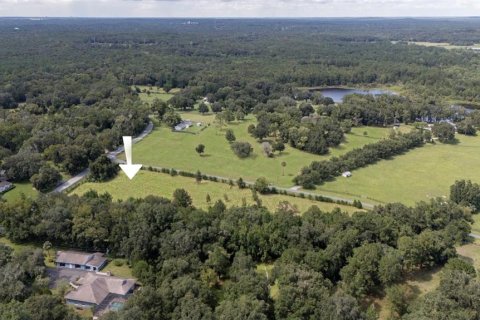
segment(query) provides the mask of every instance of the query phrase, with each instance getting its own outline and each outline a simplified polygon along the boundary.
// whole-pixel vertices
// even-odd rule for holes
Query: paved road
[[[75,185],[85,178],[88,174],[89,173],[89,169],[87,168],[75,176],[64,182],[57,187],[51,192],[54,193],[58,193],[62,192]]]
[[[82,181],[89,173],[89,169],[88,168],[75,176],[64,182],[55,188],[51,193],[58,193],[63,192]],[[152,122],[149,123],[143,132],[132,140],[134,144],[135,143],[139,142],[151,133],[154,127]],[[123,145],[108,153],[107,157],[115,161],[118,155],[124,151]]]
[[[278,187],[273,185],[270,187],[273,187],[280,191],[284,191],[289,193],[298,195],[303,194],[309,196],[309,195],[316,196],[322,196],[331,199],[335,201],[342,201],[350,204],[354,203],[352,199],[318,193],[314,193],[302,190],[297,186],[289,188]],[[89,172],[88,168],[77,175],[65,182],[60,185],[51,192],[57,193],[62,192],[66,190],[75,185],[81,181],[88,175]],[[124,151],[123,144],[115,150],[108,153],[107,156],[114,162],[121,164],[126,162],[116,157]],[[133,139],[133,143],[136,143],[142,140],[152,132],[154,123],[150,122],[142,133],[138,136]],[[363,208],[371,209],[375,206],[370,203],[362,201]],[[220,179],[229,180],[232,178],[210,175],[208,175]],[[251,186],[255,183],[250,181],[245,181],[246,184]],[[152,167],[158,169],[163,169],[160,167]]]
[[[480,235],[478,234],[471,233],[468,235],[476,239],[480,239]]]

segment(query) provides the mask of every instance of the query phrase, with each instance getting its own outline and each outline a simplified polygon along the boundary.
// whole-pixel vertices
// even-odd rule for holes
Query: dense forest
[[[392,132],[389,137],[322,162],[307,163],[294,182],[310,189],[343,173],[432,143],[432,134],[442,142],[453,142],[456,124],[458,134],[475,135],[480,123],[480,111],[451,108],[453,104],[478,106],[480,91],[480,53],[468,49],[451,50],[413,45],[412,41],[448,42],[459,46],[480,43],[480,19],[200,19],[191,24],[182,19],[44,19],[0,18],[0,158],[2,175],[14,182],[30,181],[42,193],[37,199],[23,198],[12,202],[0,201],[0,235],[16,243],[50,243],[58,247],[107,252],[111,257],[125,257],[142,286],[121,312],[108,314],[102,319],[226,319],[376,319],[377,314],[367,301],[372,295],[385,295],[393,302],[395,319],[479,319],[480,290],[472,265],[457,258],[455,246],[468,241],[472,213],[479,209],[478,185],[459,180],[452,188],[450,200],[436,199],[409,207],[398,203],[386,204],[351,215],[339,211],[325,212],[314,206],[301,215],[286,208],[271,213],[260,205],[227,208],[220,200],[205,210],[193,207],[190,195],[182,189],[175,191],[172,200],[153,196],[116,202],[110,195],[91,192],[79,197],[48,193],[64,176],[75,175],[89,167],[93,181],[110,179],[118,170],[104,154],[120,146],[122,135],[138,135],[154,117],[172,128],[181,121],[178,112],[196,108],[202,113],[212,111],[219,123],[243,119],[251,113],[257,120],[247,130],[270,153],[285,150],[285,145],[322,156],[344,141],[345,135],[355,126],[393,126],[404,122],[414,127],[410,133]],[[50,291],[42,250],[15,251],[0,243],[0,319],[13,320],[79,319],[63,302],[63,295]],[[439,287],[409,306],[406,293],[400,284],[407,274],[444,265]],[[315,90],[328,86],[398,88],[400,95],[348,95],[340,105]],[[175,93],[169,101],[142,102],[139,96],[142,84]],[[249,157],[252,147],[227,131],[225,136],[237,156]],[[271,274],[256,271],[261,262],[272,266]],[[426,122],[435,122],[431,132],[425,130]],[[196,151],[201,155],[206,147],[200,144]],[[273,299],[272,287],[278,291]]]
[[[249,206],[228,208],[219,200],[206,211],[192,207],[190,196],[183,190],[176,190],[172,200],[150,196],[144,199],[133,199],[119,203],[112,201],[109,195],[90,192],[82,197],[59,195],[50,195],[14,204],[0,204],[1,219],[8,237],[15,241],[50,241],[54,244],[91,250],[108,250],[113,254],[126,257],[133,266],[134,275],[145,285],[128,303],[123,311],[106,315],[106,319],[253,319],[375,319],[375,311],[361,307],[361,301],[367,295],[394,287],[407,272],[443,264],[456,256],[455,245],[467,240],[470,229],[470,211],[453,203],[439,199],[410,208],[400,204],[380,206],[369,212],[359,212],[351,216],[339,211],[325,212],[313,207],[301,216],[286,209],[272,213],[261,207]],[[11,270],[9,264],[20,263],[3,247],[6,256],[0,263],[4,269],[0,283],[4,295],[0,296],[0,314],[4,320],[9,314],[18,315],[24,302],[28,306],[31,299],[42,299],[32,291],[38,290],[40,280],[31,275],[32,269],[42,275],[42,266],[25,265],[27,275]],[[452,307],[439,309],[432,301],[403,313],[424,314],[433,310],[448,313],[451,317],[469,307],[452,298]],[[452,266],[451,270],[472,283],[472,299],[479,297],[474,282],[461,264]],[[256,265],[261,262],[275,263],[270,277],[256,271]],[[269,285],[278,285],[278,299],[271,300]],[[25,285],[12,287],[12,281],[23,281]]]
[[[142,131],[148,121],[149,108],[141,106],[134,85],[155,85],[165,89],[178,88],[184,89],[171,100],[170,105],[183,110],[192,108],[198,98],[207,97],[214,111],[231,110],[234,114],[256,112],[261,123],[253,134],[260,138],[280,132],[282,142],[312,153],[323,154],[342,141],[341,131],[345,132],[352,125],[388,125],[397,121],[410,122],[417,120],[451,116],[452,112],[447,107],[450,99],[473,104],[478,98],[480,56],[471,50],[449,50],[411,45],[392,41],[404,40],[449,41],[461,34],[463,40],[469,42],[479,38],[473,27],[480,23],[476,19],[423,21],[370,19],[351,20],[200,20],[193,25],[181,20],[131,19],[127,20],[37,19],[0,19],[0,36],[2,40],[0,51],[0,101],[2,124],[0,131],[0,158],[7,177],[14,181],[32,180],[40,190],[47,190],[59,180],[58,170],[68,174],[78,173],[96,160],[104,150],[112,150],[119,144],[121,135],[133,135]],[[339,109],[332,109],[330,102],[317,94],[305,96],[305,87],[349,85],[388,85],[404,86],[409,97],[388,97],[384,99],[350,98]],[[312,112],[309,103],[324,106],[317,113],[332,117],[334,122],[323,120],[313,125],[300,122]],[[288,110],[294,99],[308,104],[298,113]],[[178,117],[169,112],[167,116],[170,124],[178,123]],[[333,129],[326,136],[320,133],[325,127]],[[435,37],[440,25],[444,39]],[[289,111],[288,120],[278,114]],[[378,32],[376,28],[390,31]]]

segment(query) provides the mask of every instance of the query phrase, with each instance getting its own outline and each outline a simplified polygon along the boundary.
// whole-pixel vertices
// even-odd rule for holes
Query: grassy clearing
[[[173,89],[168,92],[168,93],[163,90],[163,88],[159,88],[154,86],[134,86],[133,88],[137,87],[142,91],[139,95],[140,99],[145,102],[151,103],[154,99],[159,99],[163,101],[167,101],[174,96],[175,93],[179,91],[179,89]]]
[[[407,276],[404,281],[403,284],[406,288],[411,294],[411,303],[425,295],[425,294],[434,290],[439,286],[440,281],[441,267],[437,267],[432,269],[420,271]],[[379,315],[379,320],[384,320],[391,319],[391,308],[390,304],[385,296],[381,297],[376,297],[368,299],[368,303],[372,303],[377,311]]]
[[[478,241],[473,243],[467,244],[457,248],[457,253],[458,253],[460,257],[472,263],[478,273],[480,270],[480,245]]]
[[[80,308],[76,308],[71,306],[70,308],[74,310],[82,319],[93,319],[93,309],[91,308],[82,309]]]
[[[472,226],[472,232],[478,234],[480,234],[480,214],[476,214],[472,215],[474,222]]]
[[[257,273],[264,275],[268,278],[270,278],[274,267],[274,265],[272,264],[261,263],[257,265],[256,268]]]
[[[246,141],[252,144],[254,151],[248,159],[240,159],[234,154],[225,138],[225,130],[221,130],[213,124],[197,135],[173,132],[167,127],[158,127],[146,138],[134,147],[134,162],[146,165],[174,168],[192,172],[200,171],[208,174],[229,177],[236,180],[240,177],[248,181],[253,181],[262,176],[266,177],[270,182],[278,186],[289,187],[293,185],[292,178],[298,174],[301,168],[316,160],[323,160],[333,156],[337,156],[355,148],[377,141],[388,136],[389,129],[369,127],[353,129],[351,134],[346,135],[346,142],[336,148],[332,148],[329,155],[321,156],[311,154],[286,146],[286,150],[273,158],[268,158],[263,154],[260,143],[249,135],[247,131],[248,126],[255,123],[255,119],[250,115],[244,122],[232,122],[229,126],[234,132],[238,141]],[[182,118],[207,123],[213,123],[214,115],[209,115],[202,116],[195,112],[182,114]],[[206,146],[205,155],[201,157],[196,153],[195,148],[199,143]],[[284,160],[286,162],[285,175],[282,175],[282,169],[281,164]],[[367,132],[366,137],[363,132]]]
[[[38,194],[38,191],[34,189],[31,183],[29,182],[23,182],[21,183],[14,183],[15,187],[15,188],[9,191],[2,195],[2,198],[6,200],[7,201],[16,201],[21,199],[22,195],[22,193],[25,197],[30,198],[36,198]]]
[[[130,267],[129,267],[126,259],[113,259],[113,260],[109,262],[107,266],[103,269],[100,271],[105,272],[110,272],[114,276],[125,278],[134,278],[132,274],[132,271]]]
[[[409,44],[417,45],[421,46],[430,47],[435,47],[447,49],[451,50],[452,49],[465,49],[480,48],[480,44],[476,44],[472,46],[467,46],[453,45],[449,43],[443,42],[424,42],[419,41],[415,42],[409,42]]]
[[[102,272],[107,272],[109,271],[115,276],[127,278],[133,278],[132,274],[131,269],[128,265],[126,259],[115,259],[111,260],[103,270],[102,268]],[[16,252],[20,252],[26,250],[42,249],[42,244],[38,243],[14,243],[8,239],[4,237],[0,237],[0,243],[10,247]],[[53,259],[57,250],[61,250],[58,248],[54,248],[49,250],[49,255],[45,255],[45,265],[48,267],[54,267]],[[65,250],[65,248],[62,249]]]
[[[14,243],[12,242],[8,239],[4,237],[0,237],[0,243],[1,243],[12,248],[15,252],[20,252],[25,250],[34,249],[38,248],[38,246],[34,244],[27,244],[29,243],[22,244]]]
[[[272,264],[261,263],[256,266],[256,272],[268,278],[272,277],[271,276],[274,265]],[[279,295],[279,287],[278,283],[276,283],[270,286],[270,295],[273,300],[277,299]]]
[[[15,243],[4,237],[0,237],[0,243],[1,243],[12,248],[14,252],[21,252],[25,250],[29,250],[42,249],[43,244],[37,243]],[[44,251],[44,262],[47,267],[54,267],[54,263],[52,259],[54,258],[56,250],[57,249],[53,248],[49,250],[48,254],[47,255]]]
[[[340,194],[353,194],[363,198],[371,197],[384,202],[398,201],[411,205],[419,201],[437,197],[447,197],[449,193],[449,187],[458,179],[470,179],[475,182],[480,182],[480,171],[474,169],[478,165],[480,150],[480,136],[472,137],[457,135],[458,144],[443,144],[427,145],[396,157],[390,160],[383,160],[376,164],[354,171],[352,177],[347,179],[340,177],[319,187],[318,189]]]
[[[191,196],[193,201],[193,205],[200,208],[207,208],[218,200],[222,200],[227,206],[242,206],[244,198],[247,204],[253,204],[252,194],[249,189],[240,190],[236,187],[230,188],[227,184],[203,181],[199,185],[194,179],[180,176],[172,177],[170,175],[145,171],[140,171],[134,179],[130,180],[122,173],[112,181],[101,183],[84,183],[72,191],[73,194],[81,195],[90,190],[95,190],[101,193],[107,192],[111,194],[114,200],[127,199],[131,197],[136,198],[142,198],[150,194],[170,198],[175,190],[181,188],[185,189]],[[351,213],[359,210],[349,206],[345,206],[282,195],[274,195],[262,196],[260,197],[264,206],[272,211],[276,211],[280,202],[287,201],[292,205],[297,207],[299,212],[304,212],[314,204],[324,211],[331,211],[337,207],[344,211]],[[212,198],[210,203],[206,202],[207,194]],[[228,201],[224,198],[226,194]]]

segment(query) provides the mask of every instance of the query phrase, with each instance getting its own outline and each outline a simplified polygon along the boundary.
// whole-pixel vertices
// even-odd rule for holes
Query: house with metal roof
[[[102,269],[106,264],[107,260],[102,253],[89,253],[70,251],[58,251],[56,255],[55,264],[57,267],[61,268],[78,269],[90,271],[98,271]]]
[[[4,193],[14,188],[14,185],[11,183],[7,181],[0,181],[0,194]]]
[[[187,129],[193,125],[193,122],[189,120],[184,120],[175,126],[174,129],[176,131],[182,131]]]

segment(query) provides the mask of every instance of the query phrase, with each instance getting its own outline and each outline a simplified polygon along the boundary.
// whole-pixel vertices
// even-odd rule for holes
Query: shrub
[[[253,149],[249,142],[235,142],[233,143],[232,143],[231,147],[234,153],[240,158],[245,158],[249,157]]]
[[[254,190],[262,194],[265,194],[270,193],[269,183],[268,182],[266,178],[262,177],[257,179],[253,187]]]
[[[123,266],[124,265],[124,261],[119,259],[117,259],[113,260],[113,262],[114,266],[119,267]]]

